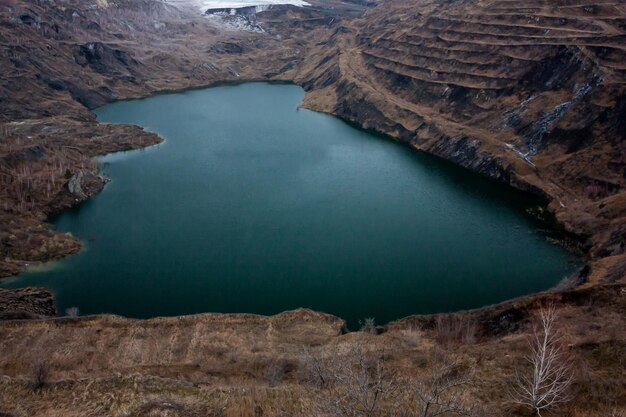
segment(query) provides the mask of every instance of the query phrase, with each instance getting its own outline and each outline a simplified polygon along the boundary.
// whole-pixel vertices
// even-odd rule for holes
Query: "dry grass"
[[[410,417],[417,408],[416,396],[407,388],[428,385],[439,366],[449,358],[473,370],[473,380],[454,398],[480,411],[481,417],[528,416],[528,411],[514,404],[509,394],[516,374],[526,369],[528,324],[517,330],[464,343],[462,338],[455,338],[452,344],[439,343],[440,333],[436,326],[390,326],[381,334],[358,332],[342,334],[343,321],[304,310],[271,317],[220,315],[207,315],[147,320],[131,320],[113,317],[85,317],[23,322],[0,322],[0,410],[15,416],[126,416],[130,415],[235,416],[318,416],[329,410],[323,406],[337,394],[337,371],[353,364],[355,347],[362,347],[365,356],[382,361],[395,391],[403,393],[383,401],[377,417],[389,412]],[[623,298],[606,298],[605,292],[593,289],[582,307],[563,302],[559,304],[560,326],[566,334],[577,369],[572,389],[575,399],[547,416],[605,417],[626,408],[624,369],[626,354],[626,332],[622,325],[625,310]],[[46,360],[49,365],[47,383],[35,390],[32,364],[36,359]]]
[[[449,348],[453,346],[474,344],[477,340],[477,325],[472,321],[462,317],[450,316],[439,316],[436,321],[436,339],[437,343],[447,348]]]

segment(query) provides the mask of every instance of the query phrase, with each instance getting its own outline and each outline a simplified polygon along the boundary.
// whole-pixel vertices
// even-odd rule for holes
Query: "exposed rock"
[[[68,189],[71,194],[78,198],[82,200],[87,198],[86,194],[83,192],[81,184],[84,175],[82,170],[70,178],[67,184]]]
[[[48,215],[73,206],[105,185],[88,158],[105,153],[138,148],[161,142],[159,137],[136,127],[98,124],[88,110],[109,101],[233,80],[294,80],[306,89],[305,106],[346,118],[518,188],[544,197],[566,230],[585,238],[591,262],[560,291],[531,296],[483,309],[442,316],[460,323],[475,323],[480,344],[468,343],[456,351],[475,363],[480,377],[473,388],[482,402],[502,405],[502,387],[511,382],[514,363],[522,361],[523,336],[541,303],[556,302],[572,341],[571,350],[596,368],[581,377],[582,394],[565,414],[602,415],[594,392],[614,393],[617,407],[624,407],[620,361],[625,352],[623,319],[625,310],[626,240],[626,88],[624,7],[618,3],[461,0],[457,1],[384,1],[369,10],[370,0],[311,0],[312,8],[276,7],[254,14],[259,31],[228,30],[212,20],[156,0],[37,1],[12,0],[0,9],[0,237],[0,277],[15,275],[29,262],[53,259],[78,251],[81,243],[72,235],[53,233],[44,222]],[[316,405],[316,390],[295,376],[304,347],[337,357],[359,344],[382,354],[405,376],[423,375],[436,338],[438,315],[410,317],[388,325],[382,334],[345,333],[345,323],[336,317],[303,310],[271,316],[213,314],[138,320],[107,316],[0,322],[0,414],[100,415],[113,397],[122,415],[184,415],[191,409],[184,401],[163,399],[163,395],[197,396],[203,403],[215,406],[215,412],[201,415],[263,415],[278,415],[279,405]],[[34,290],[0,291],[0,315],[13,319],[54,314],[50,293]],[[34,395],[24,381],[32,377],[33,362],[49,361],[54,389]],[[269,367],[280,360],[287,383],[269,389],[264,379]],[[415,332],[416,345],[405,342],[406,332]],[[303,415],[302,409],[280,415]]]
[[[41,288],[0,289],[0,320],[27,319],[37,318],[56,315],[52,294],[48,290]]]
[[[68,180],[67,184],[67,188],[70,194],[76,199],[80,201],[84,200],[101,191],[107,181],[104,177],[98,175],[89,170],[81,169]]]
[[[626,263],[626,255],[620,243],[626,240],[625,160],[626,72],[623,66],[625,35],[617,7],[586,0],[579,7],[514,4],[475,0],[460,2],[432,3],[383,1],[372,8],[338,1],[316,2],[310,7],[278,6],[254,11],[255,20],[267,33],[238,33],[217,29],[209,20],[160,2],[142,1],[90,8],[79,2],[23,5],[20,12],[4,12],[2,32],[30,41],[6,45],[1,64],[13,81],[0,85],[0,107],[0,120],[36,120],[49,115],[72,115],[73,119],[93,123],[93,116],[77,103],[92,108],[113,99],[141,96],[157,91],[204,85],[220,80],[293,79],[307,90],[305,104],[388,134],[424,150],[545,199],[567,231],[586,238],[593,262],[587,283],[620,279],[617,263]],[[53,208],[40,211],[49,213],[92,194],[82,179],[73,178],[68,185],[71,190],[48,199]],[[91,143],[77,140],[71,134],[62,139],[80,153]],[[104,181],[92,178],[93,190],[101,189]],[[21,83],[22,77],[37,78],[40,83]],[[594,260],[606,257],[616,258],[599,264]],[[46,137],[58,138],[58,133],[48,132]],[[43,22],[38,28],[31,27],[32,22]],[[73,166],[71,172],[76,173],[83,166]],[[494,7],[503,13],[489,13]]]
[[[111,72],[111,66],[121,66],[128,67],[130,63],[137,64],[137,62],[133,59],[131,60],[126,52],[121,50],[112,48],[100,42],[94,42],[81,45],[76,45],[74,52],[74,56],[77,63],[82,66],[88,65],[99,72]]]
[[[221,54],[239,54],[245,51],[243,46],[237,43],[229,42],[218,42],[210,47],[208,51]]]
[[[55,259],[80,250],[80,242],[74,236],[52,232],[43,222],[47,217],[77,204],[101,190],[107,181],[98,175],[96,167],[88,157],[112,151],[131,149],[159,143],[162,139],[156,135],[134,126],[93,124],[67,119],[44,118],[0,125],[0,132],[5,132],[9,140],[0,142],[0,171],[11,175],[0,175],[0,277],[15,275],[25,264]],[[79,188],[82,193],[72,194],[69,188],[77,192]],[[71,188],[67,183],[73,177]],[[68,143],[68,137],[75,141]]]

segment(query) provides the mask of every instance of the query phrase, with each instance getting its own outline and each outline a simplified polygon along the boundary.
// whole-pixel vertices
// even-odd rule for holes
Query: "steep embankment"
[[[314,63],[304,65],[295,77],[310,90],[305,103],[311,108],[332,113],[393,136],[414,146],[511,185],[544,197],[567,230],[583,237],[593,261],[580,278],[584,282],[610,282],[624,278],[626,271],[626,130],[626,6],[619,2],[600,3],[596,1],[561,2],[519,1],[448,1],[386,2],[371,10],[362,19],[353,21],[337,30],[329,43],[316,49]]]

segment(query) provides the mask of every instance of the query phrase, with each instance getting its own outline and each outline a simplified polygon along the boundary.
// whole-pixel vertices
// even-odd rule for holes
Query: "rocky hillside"
[[[391,135],[416,147],[516,187],[544,197],[567,230],[580,236],[594,261],[586,279],[593,282],[619,280],[626,274],[626,129],[626,5],[622,2],[572,1],[395,1],[389,0],[372,9],[362,18],[340,28],[334,33],[331,43],[316,50],[317,66],[305,66],[297,77],[311,92],[307,97],[307,106],[335,114],[365,126]]]
[[[0,320],[29,319],[34,319],[43,317],[54,316],[56,313],[52,294],[47,290],[39,288],[29,288],[10,290],[0,289]]]

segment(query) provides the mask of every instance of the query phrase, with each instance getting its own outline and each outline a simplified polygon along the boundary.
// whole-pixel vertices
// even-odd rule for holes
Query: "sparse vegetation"
[[[399,374],[388,362],[384,351],[368,351],[363,344],[359,342],[340,355],[334,354],[316,356],[307,351],[307,370],[311,373],[307,381],[318,381],[317,387],[322,388],[321,415],[355,417],[360,416],[369,417],[395,416],[400,415],[408,417],[432,417],[442,415],[472,415],[472,407],[465,395],[473,377],[474,365],[465,363],[458,358],[438,350],[429,356],[431,361],[425,370],[415,374]]]
[[[489,323],[469,321],[467,314],[440,316],[427,326],[397,324],[378,336],[374,321],[364,321],[361,331],[342,335],[341,324],[328,318],[302,313],[275,318],[275,332],[266,332],[268,319],[201,316],[138,321],[107,317],[0,322],[0,417],[173,417],[335,417],[339,415],[413,417],[473,413],[477,417],[527,417],[530,412],[552,417],[625,417],[626,400],[623,371],[626,357],[624,265],[625,184],[624,169],[624,2],[487,2],[483,1],[385,2],[383,7],[353,14],[360,19],[318,19],[324,26],[310,27],[315,18],[303,18],[286,30],[250,36],[207,26],[204,17],[181,17],[169,2],[114,0],[79,1],[1,0],[0,171],[0,276],[16,275],[26,262],[53,259],[78,250],[77,240],[48,230],[44,218],[76,202],[67,199],[66,184],[80,169],[96,172],[91,156],[155,144],[161,139],[137,128],[96,124],[87,109],[108,100],[208,84],[219,79],[290,79],[308,87],[304,107],[330,112],[375,129],[551,200],[550,210],[572,231],[588,238],[590,265],[580,279],[592,288],[550,294],[557,301],[531,334],[529,354],[525,317],[511,324],[501,315]],[[79,64],[75,53],[99,40],[116,66],[103,62]],[[549,112],[567,102],[590,78],[602,80],[565,113]],[[210,53],[209,45],[218,41],[236,42],[249,51],[242,54]],[[532,312],[535,304],[518,300],[509,304],[517,311]],[[515,384],[517,408],[511,408],[505,390]],[[296,374],[276,358],[301,364]],[[572,372],[569,356],[574,352],[582,365]],[[492,412],[476,412],[476,403]],[[43,362],[39,347],[49,350]],[[130,69],[122,61],[140,63]]]
[[[421,331],[416,328],[410,328],[402,331],[402,336],[405,343],[410,347],[414,347],[419,346],[423,336]]]
[[[66,309],[66,316],[71,317],[78,317],[80,314],[79,308],[74,306]]]
[[[286,364],[278,360],[274,360],[267,364],[265,372],[265,377],[269,385],[273,387],[278,385],[283,382],[286,372]]]
[[[360,331],[372,334],[376,334],[377,332],[376,324],[375,323],[375,319],[370,317],[370,318],[363,319],[365,320],[359,322],[360,324]]]
[[[443,315],[436,318],[436,339],[438,344],[448,348],[463,344],[471,344],[475,343],[477,339],[476,331],[476,324],[472,321],[467,320],[453,316],[443,316]]]
[[[0,325],[5,355],[0,358],[0,411],[19,417],[34,415],[46,417],[96,415],[115,417],[165,415],[198,416],[328,417],[347,416],[394,417],[473,416],[477,417],[528,416],[528,410],[510,408],[502,392],[515,381],[516,372],[528,370],[524,357],[528,353],[524,338],[533,332],[532,327],[509,335],[507,343],[498,338],[482,338],[480,344],[440,346],[436,328],[421,329],[413,325],[398,329],[390,328],[378,335],[361,332],[341,334],[342,323],[310,312],[299,312],[248,322],[229,316],[198,316],[140,321],[117,318],[95,317],[61,321],[49,320],[24,323],[18,333],[15,325]],[[575,401],[563,404],[559,413],[549,412],[550,417],[617,417],[626,405],[622,397],[620,364],[626,350],[625,343],[590,344],[586,333],[582,338],[569,341],[580,350],[580,363],[586,363],[590,370],[573,377],[572,391]],[[38,384],[32,363],[40,356],[41,347],[45,347],[47,365]],[[582,312],[574,310],[562,316],[561,332],[580,321]],[[14,349],[5,349],[17,343],[36,347],[16,355]],[[409,346],[405,341],[406,330],[419,335]],[[269,319],[282,331],[267,335]],[[616,327],[616,337],[623,338],[623,331]],[[20,413],[24,404],[28,405],[28,414]]]
[[[35,390],[39,390],[43,388],[46,384],[48,380],[50,370],[48,362],[42,359],[38,359],[33,365],[32,374],[33,372],[33,386]]]
[[[389,402],[396,393],[398,386],[395,382],[393,373],[386,365],[383,355],[366,351],[362,344],[357,344],[350,349],[344,357],[335,356],[334,360],[325,362],[327,367],[326,372],[331,382],[327,394],[323,396],[322,410],[330,415],[340,417],[375,417],[385,415]]]
[[[414,388],[415,392],[417,417],[433,417],[443,415],[451,415],[472,416],[475,408],[473,404],[468,404],[468,400],[465,395],[474,377],[474,364],[466,364],[458,357],[441,352],[433,356],[433,363],[425,375],[419,376]]]

